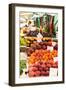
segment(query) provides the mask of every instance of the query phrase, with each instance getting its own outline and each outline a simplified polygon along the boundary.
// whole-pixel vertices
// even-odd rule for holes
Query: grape
[[[29,31],[27,34],[27,36],[37,36],[38,32],[39,31]]]

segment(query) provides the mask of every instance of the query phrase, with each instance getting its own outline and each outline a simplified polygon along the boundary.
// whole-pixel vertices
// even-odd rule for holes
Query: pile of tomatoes
[[[55,56],[56,58],[58,55],[58,51],[56,50],[51,51],[49,50],[45,50],[39,49],[41,50],[35,50],[35,52],[33,52],[29,58],[28,62],[29,64],[33,64],[37,62],[38,61],[47,61],[45,62],[53,60]]]

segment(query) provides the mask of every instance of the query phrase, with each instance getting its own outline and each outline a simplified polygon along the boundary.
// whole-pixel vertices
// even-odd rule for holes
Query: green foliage
[[[26,60],[20,60],[20,67],[21,69],[25,69],[26,67]]]
[[[27,68],[26,64],[26,60],[20,60],[20,75],[23,73],[23,69]]]

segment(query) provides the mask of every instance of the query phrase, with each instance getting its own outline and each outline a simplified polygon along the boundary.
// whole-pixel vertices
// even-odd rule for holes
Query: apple
[[[35,74],[35,72],[33,71],[29,71],[28,75],[29,77],[33,77]]]
[[[47,63],[46,67],[47,66],[49,69],[51,66],[51,64]]]
[[[35,74],[35,76],[40,76],[40,71],[36,71]]]

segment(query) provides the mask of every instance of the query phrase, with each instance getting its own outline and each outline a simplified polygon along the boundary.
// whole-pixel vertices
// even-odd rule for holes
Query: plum
[[[43,45],[42,48],[42,49],[46,50],[44,49],[47,49],[47,46],[45,45]]]
[[[30,48],[27,50],[27,55],[30,56],[34,51],[34,49]]]

